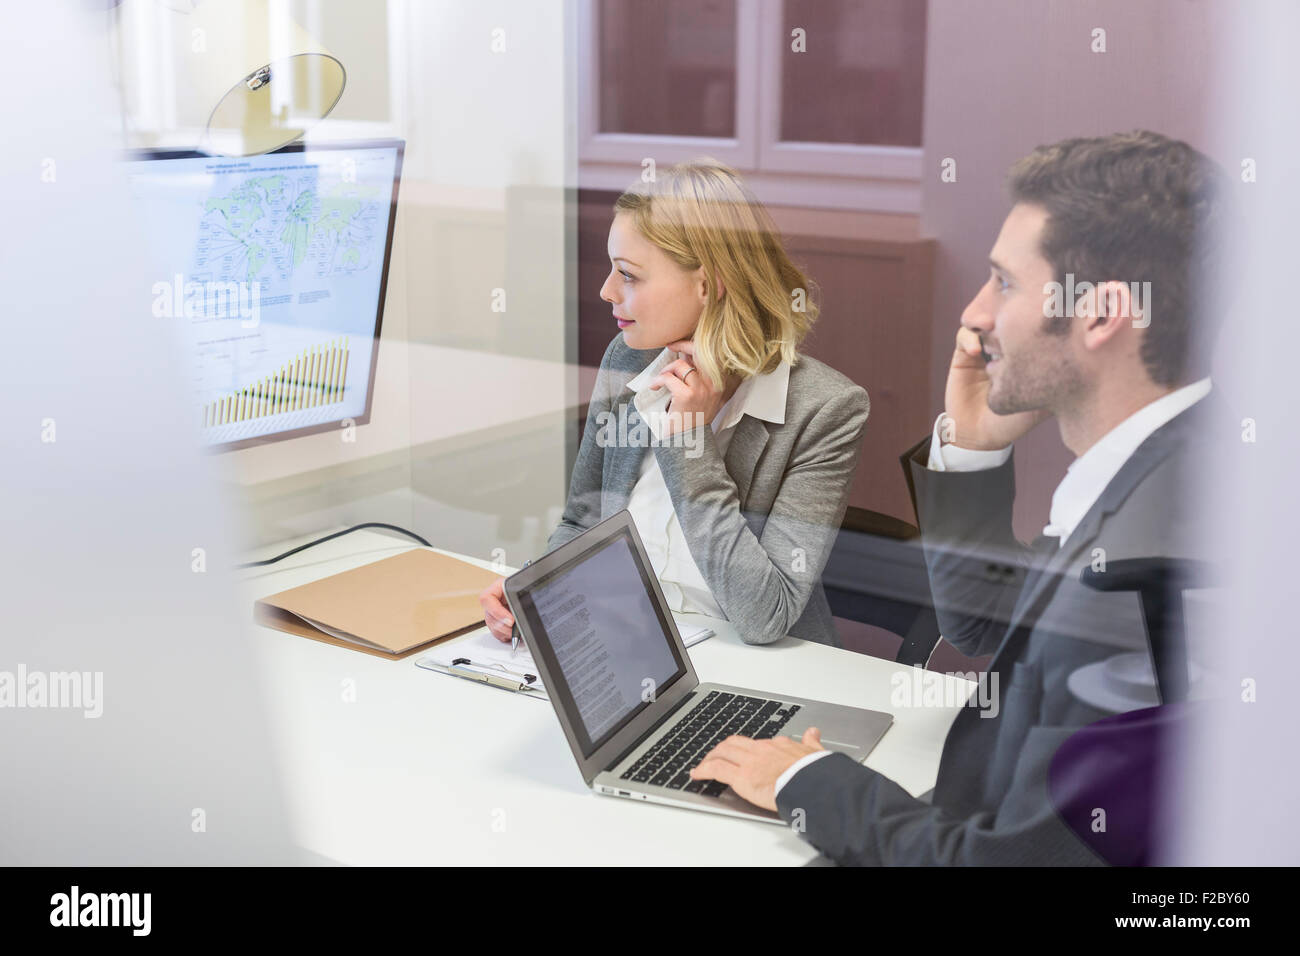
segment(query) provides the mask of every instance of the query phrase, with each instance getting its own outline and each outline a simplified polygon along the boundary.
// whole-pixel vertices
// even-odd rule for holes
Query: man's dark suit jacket
[[[1035,551],[1018,543],[1012,531],[1013,461],[983,472],[938,472],[927,470],[929,438],[903,456],[911,477],[933,596],[943,635],[967,656],[995,654],[983,680],[997,673],[1001,704],[995,717],[969,705],[958,713],[945,742],[931,804],[921,801],[884,776],[839,753],[820,759],[796,774],[777,795],[778,810],[786,821],[800,820],[805,838],[832,860],[844,864],[1086,865],[1102,862],[1060,819],[1047,794],[1047,776],[1053,754],[1074,731],[1107,715],[1078,699],[1067,687],[1068,676],[1078,667],[1147,646],[1138,599],[1134,593],[1100,593],[1080,584],[1080,570],[1097,562],[1151,556],[1195,557],[1204,550],[1186,491],[1203,468],[1207,431],[1225,434],[1207,397],[1158,429],[1131,455],[1060,549]]]

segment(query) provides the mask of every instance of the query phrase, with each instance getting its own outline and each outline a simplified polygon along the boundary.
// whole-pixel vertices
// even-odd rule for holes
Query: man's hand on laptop
[[[812,727],[805,731],[801,742],[785,736],[762,740],[733,735],[720,742],[690,773],[692,779],[711,779],[728,785],[745,800],[762,808],[775,811],[775,784],[782,774],[804,756],[822,750],[819,729]]]

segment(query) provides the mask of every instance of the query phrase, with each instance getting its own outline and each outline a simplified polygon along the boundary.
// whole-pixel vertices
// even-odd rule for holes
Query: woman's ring
[[[692,372],[696,371],[696,367],[689,367],[681,379],[684,384]]]

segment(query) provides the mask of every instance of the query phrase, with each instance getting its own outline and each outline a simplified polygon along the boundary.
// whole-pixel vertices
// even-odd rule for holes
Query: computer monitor
[[[205,446],[222,451],[369,422],[404,146],[400,139],[348,143],[296,144],[262,155],[234,159],[187,151],[135,151],[126,157],[134,203],[146,223],[157,279],[151,290],[153,315],[174,329],[179,369],[190,384],[190,414]]]

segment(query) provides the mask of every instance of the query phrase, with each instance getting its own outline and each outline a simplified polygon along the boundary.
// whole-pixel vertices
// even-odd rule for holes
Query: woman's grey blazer
[[[620,333],[607,349],[600,366],[562,520],[548,542],[549,551],[626,507],[648,445],[656,457],[692,557],[722,610],[747,643],[770,643],[786,635],[838,645],[820,579],[847,505],[870,405],[866,391],[824,364],[802,355],[790,370],[784,423],[777,425],[745,415],[735,427],[725,457],[719,453],[710,425],[702,425],[680,445],[646,441],[635,447],[615,440],[623,430],[609,426],[625,415],[630,438],[644,432],[627,386],[662,350],[630,350]]]

